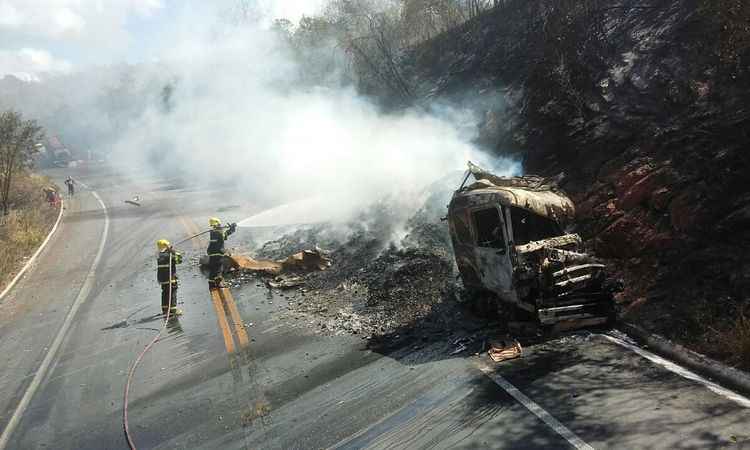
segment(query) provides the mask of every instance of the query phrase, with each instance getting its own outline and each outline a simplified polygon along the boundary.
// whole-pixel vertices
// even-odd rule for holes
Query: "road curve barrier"
[[[693,351],[681,345],[675,343],[663,337],[649,332],[635,324],[622,322],[617,327],[642,344],[676,362],[696,372],[730,388],[745,396],[750,397],[750,375],[738,369],[726,365],[706,356]]]

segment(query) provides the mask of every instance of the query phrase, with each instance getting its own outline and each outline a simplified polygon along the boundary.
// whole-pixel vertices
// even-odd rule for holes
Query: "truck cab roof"
[[[469,175],[473,175],[476,181],[468,185],[464,184],[454,195],[449,209],[474,207],[489,203],[498,203],[505,206],[514,206],[528,211],[534,214],[553,220],[558,223],[566,223],[572,221],[575,215],[575,206],[570,198],[558,189],[556,185],[548,180],[536,176],[514,177],[500,177],[485,171],[476,165],[469,163]]]

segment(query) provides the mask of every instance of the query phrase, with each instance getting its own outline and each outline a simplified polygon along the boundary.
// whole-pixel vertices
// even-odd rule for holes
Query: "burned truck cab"
[[[575,209],[571,200],[553,184],[539,177],[498,177],[469,162],[469,170],[463,184],[454,194],[449,206],[448,221],[457,265],[465,286],[471,290],[490,294],[500,302],[513,305],[533,316],[542,325],[559,325],[570,328],[600,324],[612,321],[614,317],[612,294],[605,287],[604,265],[588,254],[581,252],[582,241],[577,234],[566,234],[564,228],[574,220]],[[472,175],[476,181],[467,184]]]

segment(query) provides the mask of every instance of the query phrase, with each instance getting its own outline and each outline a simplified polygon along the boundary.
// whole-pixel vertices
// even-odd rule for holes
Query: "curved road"
[[[181,267],[180,299],[185,312],[138,368],[131,393],[130,428],[140,448],[178,449],[451,448],[750,448],[750,400],[697,380],[642,351],[638,353],[614,337],[576,334],[528,348],[523,359],[492,366],[484,357],[450,357],[446,341],[381,355],[366,349],[360,337],[319,337],[285,314],[285,301],[254,285],[233,289],[220,297],[210,297],[205,280],[193,263],[205,244],[197,240],[183,248],[189,262]],[[127,372],[134,357],[159,329],[159,288],[155,281],[154,240],[165,237],[175,241],[201,229],[209,216],[222,214],[239,220],[255,211],[242,195],[185,188],[142,175],[130,175],[102,168],[73,175],[89,186],[70,201],[61,228],[36,265],[0,306],[0,424],[6,449],[127,449],[122,430],[122,395]],[[122,202],[137,194],[144,198],[141,207]],[[65,333],[59,334],[75,304],[78,308]],[[94,190],[106,206],[106,212],[94,196]],[[95,257],[103,241],[103,253],[97,262]],[[52,173],[59,179],[68,173]]]

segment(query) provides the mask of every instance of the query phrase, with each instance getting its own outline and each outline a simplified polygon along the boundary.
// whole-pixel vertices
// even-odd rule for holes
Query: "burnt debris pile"
[[[462,286],[457,276],[447,224],[441,220],[454,186],[446,183],[433,185],[419,207],[405,217],[403,210],[394,203],[384,200],[363,210],[355,219],[345,224],[319,224],[299,227],[261,245],[252,257],[274,259],[310,248],[320,248],[333,263],[327,270],[302,274],[302,283],[282,292],[288,301],[289,315],[306,318],[300,322],[325,334],[353,334],[382,343],[384,339],[400,341],[451,334],[468,326],[460,319],[471,316],[462,306]]]

